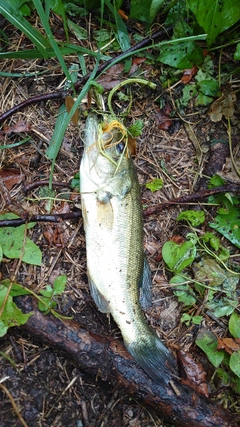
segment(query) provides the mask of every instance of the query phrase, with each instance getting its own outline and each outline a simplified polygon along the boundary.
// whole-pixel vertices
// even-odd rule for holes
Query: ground
[[[1,351],[0,380],[10,393],[28,427],[64,426],[75,427],[87,426],[102,427],[106,426],[123,427],[165,426],[160,417],[141,402],[132,400],[121,387],[113,387],[79,369],[72,361],[57,353],[54,349],[41,344],[20,328],[11,328],[5,337],[0,339]],[[128,117],[128,125],[140,117],[144,122],[143,134],[137,140],[137,151],[134,159],[141,188],[144,207],[154,206],[172,199],[194,193],[199,187],[199,179],[209,159],[210,139],[227,140],[226,122],[214,123],[207,113],[208,107],[191,111],[191,102],[184,118],[176,114],[168,130],[159,129],[159,114],[158,99],[161,95],[173,112],[182,84],[173,93],[160,87],[153,91],[148,88],[133,88],[133,105]],[[1,265],[2,279],[13,277],[16,281],[37,292],[53,282],[56,276],[67,274],[67,286],[65,292],[58,300],[58,308],[64,315],[71,316],[87,329],[107,336],[120,337],[120,333],[113,321],[98,311],[90,296],[87,281],[84,231],[81,217],[75,220],[64,221],[59,225],[38,222],[28,235],[40,247],[43,254],[42,266],[38,267],[5,258]],[[31,136],[30,143],[0,151],[0,168],[12,168],[11,176],[20,171],[21,175],[15,186],[10,184],[2,194],[0,210],[5,212],[10,210],[19,214],[19,206],[30,213],[47,214],[47,203],[39,193],[41,186],[40,181],[49,181],[50,162],[45,155],[60,107],[59,100],[29,106],[15,114],[5,122],[1,135],[1,145],[11,144],[19,140],[20,124],[25,127],[21,137]],[[188,327],[180,322],[182,307],[172,292],[167,271],[161,258],[161,250],[164,243],[174,235],[184,234],[184,229],[175,222],[181,206],[164,209],[144,218],[144,247],[151,268],[153,280],[153,291],[152,306],[146,314],[148,321],[164,340],[173,353],[183,348],[205,363],[207,358],[193,345],[198,326]],[[30,63],[23,60],[4,60],[0,66],[2,71],[28,72],[52,69],[49,75],[16,79],[0,76],[2,113],[14,105],[33,96],[57,90],[62,81],[61,69],[55,61],[35,60]],[[69,124],[54,170],[54,181],[63,186],[53,186],[58,191],[50,213],[61,213],[79,210],[81,201],[78,191],[70,188],[69,184],[78,170],[83,148],[84,113],[76,126]],[[2,427],[14,427],[25,425],[18,419],[8,394],[0,392]],[[145,78],[159,81],[160,70],[143,63],[140,67]],[[163,188],[153,193],[144,184],[160,177],[164,183]],[[224,330],[207,315],[203,321],[225,334]],[[233,143],[236,157],[240,154],[236,144],[238,127],[233,125]],[[221,404],[223,399],[220,386],[214,390],[216,400]],[[87,111],[87,99],[82,103],[82,110]],[[36,187],[28,189],[28,185],[35,182]],[[113,106],[118,113],[119,102]],[[118,68],[118,79],[123,77]],[[6,185],[6,178],[1,176]],[[89,72],[92,65],[90,60]]]

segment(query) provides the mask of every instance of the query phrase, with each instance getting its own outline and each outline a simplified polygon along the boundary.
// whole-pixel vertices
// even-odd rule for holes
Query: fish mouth
[[[87,119],[85,131],[85,144],[87,148],[88,155],[93,149],[97,150],[98,154],[103,156],[109,161],[116,167],[114,174],[116,174],[121,163],[123,158],[129,158],[130,154],[128,146],[128,133],[126,127],[119,121],[114,118],[104,116],[102,121],[99,121],[95,115],[91,113]]]

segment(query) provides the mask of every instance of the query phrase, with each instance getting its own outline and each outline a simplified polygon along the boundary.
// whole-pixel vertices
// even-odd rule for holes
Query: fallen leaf
[[[184,70],[183,77],[182,75],[181,82],[184,84],[186,84],[190,82],[192,78],[196,75],[198,71],[198,67],[196,66],[194,66],[190,69],[188,69]]]
[[[123,20],[127,21],[128,19],[128,17],[121,8],[120,10],[119,8],[118,13],[121,17]]]
[[[182,382],[190,387],[199,393],[207,397],[209,396],[208,384],[206,380],[207,378],[207,374],[203,367],[201,363],[193,359],[193,358],[190,354],[181,350],[177,352],[177,356],[179,364],[181,374],[181,378]]]
[[[132,155],[136,155],[136,138],[134,138],[130,136],[128,136],[128,148],[131,154]]]
[[[68,94],[65,98],[65,105],[68,113],[70,113],[71,110],[75,102],[73,98],[69,95]],[[77,109],[73,115],[71,119],[71,121],[73,124],[73,125],[77,126],[79,118],[79,109]]]
[[[239,338],[233,339],[235,338],[222,338],[224,339],[218,338],[218,344],[216,350],[225,350],[228,354],[232,354],[234,352],[239,351],[240,347],[240,340]]]
[[[8,127],[9,126],[5,126],[3,131],[4,131],[5,134],[15,133],[28,132],[31,130],[31,124],[23,121],[24,120],[20,120],[12,126]]]
[[[183,244],[185,241],[185,239],[180,235],[174,235],[170,240],[178,244]]]
[[[217,122],[221,121],[223,115],[226,119],[234,117],[233,116],[235,111],[236,95],[228,86],[224,89],[222,94],[221,97],[214,101],[211,105],[208,111],[210,118],[213,122]]]
[[[24,177],[23,173],[22,175],[20,169],[10,168],[3,168],[1,169],[0,170],[0,177],[8,190],[11,190],[14,185],[21,183],[24,178]]]
[[[124,79],[122,75],[124,68],[125,67],[121,64],[117,64],[112,67],[105,73],[99,78],[97,79],[97,83],[98,83],[103,86],[104,89],[109,90],[113,89],[116,85],[120,84]]]
[[[155,121],[158,128],[164,130],[169,130],[172,124],[172,120],[169,116],[169,115],[171,112],[170,106],[167,104],[166,104],[163,109],[157,108],[155,111]]]

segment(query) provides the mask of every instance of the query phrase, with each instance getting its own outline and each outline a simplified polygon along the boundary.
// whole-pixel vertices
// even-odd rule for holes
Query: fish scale
[[[85,146],[80,168],[80,185],[82,209],[86,239],[87,265],[89,283],[92,296],[100,311],[111,313],[121,331],[125,345],[134,358],[153,379],[158,382],[162,381],[169,382],[175,370],[175,364],[172,355],[153,331],[147,324],[139,302],[141,288],[143,304],[149,299],[150,279],[149,268],[145,260],[143,249],[143,226],[142,207],[136,171],[131,158],[126,151],[126,155],[122,156],[122,144],[118,146],[119,131],[115,134],[113,129],[105,139],[112,142],[100,151],[99,138],[100,128],[96,116],[90,115],[87,120],[85,132]]]

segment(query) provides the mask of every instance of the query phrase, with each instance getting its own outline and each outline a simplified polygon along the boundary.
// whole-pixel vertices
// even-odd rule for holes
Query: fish
[[[142,310],[147,308],[151,303],[151,272],[143,248],[143,216],[140,192],[136,169],[133,162],[128,145],[127,129],[116,119],[106,118],[104,122],[99,121],[96,115],[90,113],[86,122],[84,140],[84,150],[80,165],[80,182],[81,204],[86,243],[87,267],[88,279],[91,295],[99,310],[104,313],[110,313],[121,331],[125,347],[135,360],[156,383],[169,383],[175,372],[175,361],[173,355],[148,325]]]

